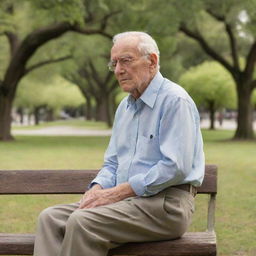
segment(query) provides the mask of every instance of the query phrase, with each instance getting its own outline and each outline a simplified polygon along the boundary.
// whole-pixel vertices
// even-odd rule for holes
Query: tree
[[[57,74],[45,80],[40,82],[38,80],[29,76],[23,79],[17,91],[17,95],[15,99],[14,104],[18,109],[27,109],[29,112],[34,114],[35,124],[39,124],[40,119],[39,114],[40,109],[47,109],[49,114],[47,119],[51,119],[58,115],[61,110],[65,107],[78,107],[85,102],[85,101],[80,92],[75,85],[70,83]]]
[[[175,7],[179,12],[180,17],[179,24],[179,31],[180,31],[197,42],[206,54],[218,62],[231,74],[236,86],[238,107],[237,128],[234,139],[253,139],[252,114],[251,96],[253,90],[256,86],[256,80],[254,75],[255,71],[256,53],[256,29],[256,21],[255,16],[256,4],[256,0],[247,0],[243,1],[229,0],[218,1],[214,0],[194,1],[178,0],[180,1],[172,1]],[[213,35],[212,30],[215,27],[211,24],[219,25],[218,34]],[[243,67],[239,62],[239,57],[245,57],[245,64]],[[225,48],[221,50],[217,46],[225,44]],[[219,37],[223,38],[216,45],[215,43]]]
[[[0,81],[0,140],[9,140],[13,139],[10,132],[11,122],[11,111],[13,103],[20,80],[32,71],[42,66],[47,64],[61,61],[71,56],[66,56],[39,61],[30,65],[30,60],[37,50],[48,42],[52,40],[60,37],[64,34],[69,31],[80,33],[85,35],[100,34],[106,37],[112,38],[106,31],[108,20],[118,11],[103,10],[98,7],[98,12],[95,12],[98,1],[66,0],[68,1],[50,1],[36,0],[32,1],[28,0],[19,1],[9,0],[3,0],[0,4],[0,15],[5,18],[0,21],[0,35],[5,36],[8,40],[10,51],[9,62],[3,75],[3,77]],[[40,18],[29,29],[22,27],[21,32],[18,30],[19,25],[17,22],[17,13],[25,8],[36,21],[38,15]],[[47,22],[40,24],[42,20]]]
[[[216,62],[205,62],[195,67],[190,68],[187,72],[182,75],[180,79],[180,84],[185,88],[195,101],[198,106],[203,106],[209,111],[210,115],[210,129],[214,129],[215,112],[222,108],[234,108],[236,104],[235,91],[235,86],[230,75],[221,65]]]
[[[70,61],[66,62],[62,67],[62,75],[73,83],[77,85],[84,96],[86,100],[87,110],[87,119],[93,116],[97,120],[107,122],[108,126],[112,126],[113,119],[115,108],[115,96],[118,85],[113,73],[108,70],[107,63],[109,62],[110,54],[110,49],[112,45],[111,41],[100,36],[95,35],[80,43],[79,48],[74,47],[72,54],[75,57]],[[74,41],[80,41],[81,35],[76,35]],[[96,111],[92,111],[94,103]],[[95,45],[100,45],[100,48],[96,48]]]
[[[97,121],[102,121],[107,122],[108,126],[111,127],[113,120],[113,113],[115,109],[113,105],[114,101],[112,96],[117,88],[117,81],[113,77],[113,73],[110,71],[104,72],[104,75],[99,75],[99,71],[96,66],[91,59],[85,61],[83,66],[78,69],[76,74],[72,73],[66,76],[66,79],[68,79],[78,86],[85,97],[87,101],[87,109],[91,107],[91,102],[92,97],[96,103],[96,115],[95,117]]]

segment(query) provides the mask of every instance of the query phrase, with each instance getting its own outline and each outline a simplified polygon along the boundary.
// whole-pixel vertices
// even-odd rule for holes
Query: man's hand
[[[114,203],[124,199],[128,197],[134,196],[136,195],[129,184],[127,183],[123,183],[113,188],[107,189],[102,189],[101,186],[97,184],[92,187],[89,191],[85,192],[85,193],[80,201],[80,205],[78,209],[94,208],[95,207]]]

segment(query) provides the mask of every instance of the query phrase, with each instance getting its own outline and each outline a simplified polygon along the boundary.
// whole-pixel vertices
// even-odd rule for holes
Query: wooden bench
[[[111,250],[108,255],[127,255],[150,256],[212,256],[217,255],[216,236],[214,230],[215,206],[215,202],[217,190],[217,167],[214,165],[206,165],[206,174],[202,185],[198,190],[198,194],[209,194],[207,229],[205,232],[187,232],[179,239],[167,241],[138,243],[129,243]],[[82,194],[89,183],[98,172],[94,170],[20,170],[10,171],[0,170],[0,194],[4,195],[11,194]],[[0,233],[0,255],[32,255],[35,237],[34,234],[18,234]]]

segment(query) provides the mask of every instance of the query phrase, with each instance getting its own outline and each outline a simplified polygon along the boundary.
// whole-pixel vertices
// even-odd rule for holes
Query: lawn
[[[218,164],[219,171],[217,205],[216,228],[218,239],[219,256],[256,256],[256,244],[255,240],[256,234],[256,192],[255,188],[256,178],[256,142],[236,142],[228,140],[234,135],[231,131],[205,131],[203,133],[205,144],[206,163]],[[100,168],[102,162],[104,151],[109,140],[109,137],[57,137],[17,136],[15,142],[0,143],[0,169],[83,169]],[[50,196],[0,196],[0,232],[34,232],[36,218],[40,211],[49,205],[66,202],[72,202],[78,200],[80,196],[52,195]],[[206,200],[205,196],[201,195],[197,197],[196,211],[191,230],[204,230],[206,226],[205,222]]]

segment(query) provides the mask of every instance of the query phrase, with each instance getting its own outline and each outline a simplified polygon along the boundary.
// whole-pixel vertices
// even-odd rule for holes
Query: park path
[[[12,132],[13,135],[29,135],[37,136],[35,135],[42,136],[110,136],[112,131],[110,129],[108,130],[102,130],[88,129],[75,127],[65,126],[56,126],[52,127],[48,127],[37,129],[21,130],[17,130],[13,129]]]
[[[38,129],[20,130],[16,129],[18,130],[13,129],[12,132],[13,135],[44,136],[110,136],[112,132],[112,130],[111,129],[105,130],[100,130],[81,128],[77,127],[65,126],[55,126],[53,127],[47,127]],[[232,120],[224,120],[222,124],[222,126],[221,127],[217,121],[215,124],[216,129],[235,130],[236,128],[236,122]],[[210,122],[209,124],[209,120],[202,120],[201,124],[201,128],[209,128]],[[256,122],[254,122],[254,130],[256,130]]]

